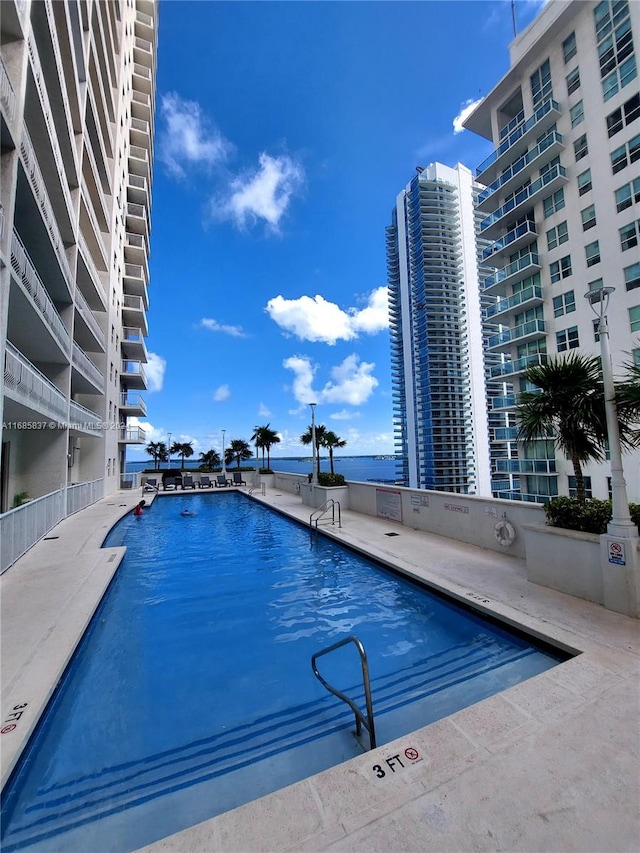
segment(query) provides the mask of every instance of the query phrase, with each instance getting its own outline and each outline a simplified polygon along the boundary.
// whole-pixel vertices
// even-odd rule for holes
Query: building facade
[[[92,495],[99,497],[120,488],[127,444],[145,442],[144,431],[129,420],[146,414],[144,398],[149,271],[149,248],[157,30],[156,5],[150,0],[2,0],[0,70],[1,135],[0,256],[0,353],[5,371],[0,379],[2,439],[0,512],[5,512],[27,495],[31,499],[59,491],[65,498],[73,485],[92,484]]]
[[[468,494],[490,495],[490,474],[484,351],[483,342],[489,335],[482,318],[486,311],[479,285],[479,274],[482,270],[479,218],[474,206],[480,188],[473,180],[469,169],[459,164],[454,169],[435,162],[419,172],[398,196],[386,234],[396,455],[402,461],[398,476],[406,486]]]
[[[475,169],[475,179],[487,187],[478,197],[481,235],[491,243],[483,250],[483,261],[494,269],[482,278],[483,293],[493,298],[488,317],[499,327],[488,343],[488,353],[500,360],[491,366],[489,387],[494,496],[543,502],[553,495],[574,493],[575,483],[571,463],[555,450],[552,440],[517,446],[515,404],[519,392],[527,388],[523,375],[527,367],[575,350],[599,356],[598,321],[584,295],[603,286],[616,288],[607,306],[614,374],[622,379],[627,364],[640,362],[640,93],[636,53],[640,40],[640,3],[624,1],[578,2],[551,0],[527,29],[515,39],[510,48],[510,69],[465,122],[465,127],[494,142],[494,151]],[[585,467],[587,495],[605,499],[610,495],[610,466],[604,463]],[[640,503],[640,451],[623,457],[629,499]]]

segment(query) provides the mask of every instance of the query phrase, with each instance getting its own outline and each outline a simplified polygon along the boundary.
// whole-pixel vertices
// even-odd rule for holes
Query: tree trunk
[[[333,449],[331,446],[329,449],[330,463],[330,468],[331,474],[333,477],[334,473],[334,466],[333,453]]]
[[[574,474],[576,479],[576,498],[579,503],[585,503],[585,492],[584,477],[579,458],[572,456],[572,462],[574,470]]]

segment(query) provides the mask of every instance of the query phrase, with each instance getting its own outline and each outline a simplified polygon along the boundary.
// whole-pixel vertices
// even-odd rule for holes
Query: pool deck
[[[524,561],[345,510],[341,527],[322,527],[324,533],[505,620],[581,654],[543,674],[353,760],[145,847],[146,853],[222,853],[346,851],[537,851],[636,851],[640,845],[640,622],[599,606],[528,582]],[[119,492],[60,523],[0,578],[2,661],[2,780],[4,784],[118,565],[125,549],[99,547],[111,526],[139,500],[139,492]],[[310,511],[298,496],[270,489],[258,500],[308,524]]]

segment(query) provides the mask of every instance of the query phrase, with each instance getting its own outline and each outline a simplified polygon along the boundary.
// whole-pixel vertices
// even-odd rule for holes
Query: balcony
[[[87,242],[82,234],[78,234],[78,239],[78,283],[83,289],[93,310],[106,310],[107,302],[106,293]]]
[[[489,349],[501,349],[515,342],[523,343],[532,340],[546,337],[546,328],[544,320],[536,319],[519,325],[511,329],[507,329],[500,333],[489,338],[488,345]]]
[[[119,437],[118,439],[119,443],[132,444],[142,444],[146,443],[146,434],[145,430],[139,427],[121,427],[119,431]]]
[[[76,374],[76,391],[79,393],[103,393],[105,384],[103,374],[96,366],[76,342],[74,342],[72,348],[72,366]]]
[[[126,209],[126,227],[127,231],[148,237],[149,233],[149,223],[146,205],[127,202]]]
[[[516,440],[518,431],[517,427],[501,427],[490,430],[490,440],[497,442],[508,442]]]
[[[68,400],[53,383],[22,355],[23,354],[7,340],[4,363],[4,392],[7,398],[21,405],[26,410],[54,422],[66,422],[68,412]],[[4,416],[6,420],[11,419],[14,414],[9,406],[5,403]]]
[[[5,66],[4,61],[0,60],[0,102],[2,106],[4,114],[9,125],[12,126],[15,119],[16,111],[16,97]]]
[[[538,199],[542,192],[551,193],[568,180],[566,170],[561,164],[556,164],[537,180],[525,187],[506,203],[491,214],[480,223],[481,234],[485,237],[489,237],[493,234],[497,233],[504,222],[505,217],[513,215],[521,208],[526,205],[528,207],[534,204]]]
[[[537,474],[556,474],[556,459],[543,460],[521,459],[500,459],[496,461],[496,469],[498,473]]]
[[[505,396],[498,396],[491,399],[491,404],[492,410],[504,410],[517,408],[517,397],[514,395],[507,395]]]
[[[501,299],[487,310],[487,318],[495,321],[504,322],[507,316],[519,311],[522,307],[526,309],[535,307],[543,303],[543,291],[541,286],[531,286],[525,288],[507,299]]]
[[[129,174],[127,182],[127,201],[136,203],[150,207],[150,196],[148,183],[146,177],[133,174]]]
[[[136,36],[134,40],[134,63],[150,68],[154,68],[154,60],[153,45],[150,40]]]
[[[131,358],[143,362],[147,363],[147,352],[144,337],[140,328],[130,327],[124,326],[122,330],[122,338],[121,342],[122,354],[127,359]]]
[[[95,435],[101,433],[102,429],[102,419],[100,415],[90,410],[71,399],[69,409],[69,428],[71,432],[80,434],[87,433]]]
[[[130,140],[132,145],[141,147],[151,151],[152,141],[149,122],[145,120],[132,117],[130,121]]]
[[[143,301],[140,296],[127,295],[123,296],[122,316],[125,325],[141,329],[144,336],[148,336],[148,328],[145,309]]]
[[[75,323],[75,336],[79,343],[84,346],[90,351],[106,352],[105,339],[105,333],[93,313],[86,300],[78,288],[75,295],[76,306]]]
[[[514,187],[516,183],[520,183],[542,165],[543,154],[547,162],[564,149],[563,138],[557,131],[552,131],[537,145],[517,160],[494,182],[480,193],[478,197],[477,207],[480,211],[491,207],[489,202],[498,190],[502,190],[505,195]]]
[[[153,39],[154,27],[154,20],[151,16],[136,9],[135,22],[135,35],[141,38],[148,39]]]
[[[133,89],[136,91],[151,95],[153,91],[153,86],[151,69],[141,64],[134,62],[132,79],[133,85]]]
[[[148,297],[146,275],[146,267],[140,265],[125,263],[125,269],[123,281],[124,294],[136,295],[142,298],[145,310],[148,310]]]
[[[538,353],[529,355],[519,359],[494,366],[490,370],[490,379],[496,379],[503,378],[509,381],[516,375],[522,373],[532,366],[540,366],[548,364],[548,355],[544,353]]]
[[[153,105],[150,95],[140,92],[132,91],[131,95],[132,99],[132,115],[147,121],[151,121],[153,114]]]
[[[495,287],[497,292],[499,287],[500,292],[505,292],[506,287],[518,283],[529,276],[540,270],[541,266],[539,262],[539,257],[537,253],[531,252],[498,271],[494,275],[487,277],[484,281],[483,288],[485,292]]]
[[[66,327],[28,255],[20,238],[14,228],[11,244],[11,267],[20,286],[26,300],[37,317],[44,322],[49,332],[66,358],[68,358],[70,347],[70,337]],[[39,324],[32,325],[30,313],[23,313],[20,321],[21,331],[29,337],[41,337],[43,330]],[[13,306],[10,302],[10,311]],[[50,361],[55,359],[50,356]]]
[[[126,359],[121,361],[121,381],[126,384],[127,389],[140,390],[146,390],[147,386],[147,382],[142,361],[130,360]]]
[[[538,236],[536,231],[535,224],[530,221],[526,221],[517,226],[502,237],[485,248],[482,253],[483,262],[490,258],[494,260],[506,252],[512,253],[516,251],[524,245],[533,242]]]
[[[501,169],[501,165],[505,163],[508,159],[512,161],[527,150],[531,141],[537,138],[554,124],[561,114],[560,106],[556,101],[549,99],[542,104],[530,118],[520,124],[509,133],[507,137],[476,169],[476,180],[483,184],[488,185],[495,180]]]
[[[147,412],[146,404],[141,395],[125,391],[120,394],[120,404],[119,406],[122,416],[130,416],[145,417]]]
[[[149,153],[147,149],[139,146],[131,145],[129,149],[128,162],[128,170],[130,174],[139,176],[149,180],[151,175],[149,159]]]

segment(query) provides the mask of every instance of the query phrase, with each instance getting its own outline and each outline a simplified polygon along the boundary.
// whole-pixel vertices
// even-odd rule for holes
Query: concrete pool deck
[[[582,851],[635,851],[640,844],[640,623],[591,603],[527,582],[524,561],[407,528],[387,521],[344,510],[341,529],[323,526],[323,532],[384,562],[391,564],[487,612],[580,654],[557,667],[372,752],[145,847],[147,852],[224,853],[323,851]],[[107,532],[139,500],[139,493],[119,492],[60,523],[0,578],[2,659],[2,782],[6,780],[118,565],[124,548],[99,548]],[[297,495],[271,490],[257,500],[307,524],[310,512]],[[156,497],[169,500],[179,492]]]

